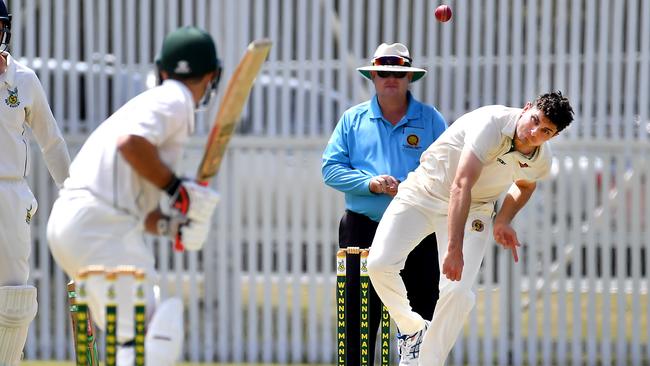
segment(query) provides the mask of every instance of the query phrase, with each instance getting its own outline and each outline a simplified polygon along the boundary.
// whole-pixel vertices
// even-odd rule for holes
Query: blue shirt
[[[375,221],[379,221],[393,197],[385,194],[375,194],[370,191],[369,184],[372,177],[384,174],[390,175],[401,181],[405,180],[408,173],[418,167],[421,153],[447,128],[447,123],[441,114],[431,106],[420,103],[408,92],[408,108],[405,116],[394,126],[388,121],[384,119],[376,95],[371,100],[352,107],[343,114],[331,136],[322,158],[322,172],[325,184],[345,193],[346,208],[357,213],[363,214]]]

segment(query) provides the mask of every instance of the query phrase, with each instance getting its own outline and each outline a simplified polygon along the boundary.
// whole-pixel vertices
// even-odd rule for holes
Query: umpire
[[[374,84],[375,92],[374,97],[345,111],[334,131],[322,156],[322,172],[325,184],[345,194],[346,209],[339,226],[339,248],[355,247],[369,248],[372,243],[378,223],[397,190],[400,182],[406,179],[407,174],[418,167],[420,155],[447,127],[445,119],[435,108],[417,101],[409,90],[409,84],[425,76],[426,70],[410,66],[412,61],[408,49],[401,43],[385,44],[379,46],[375,52],[370,65],[358,68],[359,72]],[[411,307],[425,319],[431,319],[438,296],[437,284],[439,277],[437,248],[435,233],[424,239],[414,251],[409,255],[401,274],[408,292]],[[347,365],[360,365],[360,345],[359,262],[348,263],[348,272],[357,276],[347,276],[346,313]],[[371,284],[370,299],[370,356],[369,365],[373,365],[375,344],[381,316],[381,303]]]

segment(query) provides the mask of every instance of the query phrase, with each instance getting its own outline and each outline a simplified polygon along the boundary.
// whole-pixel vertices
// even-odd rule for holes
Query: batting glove
[[[210,220],[201,222],[197,221],[191,221],[186,225],[182,226],[180,229],[180,239],[183,246],[185,250],[193,251],[200,250],[204,244],[207,239],[211,224]]]
[[[182,214],[189,219],[186,225],[182,225],[176,238],[175,249],[181,252],[184,248],[183,243],[192,239],[192,246],[201,248],[203,242],[196,244],[200,238],[205,241],[213,213],[220,199],[219,195],[215,190],[202,186],[195,182],[190,180],[180,180],[176,178],[176,182],[171,189],[164,189],[171,195],[171,208]],[[182,233],[193,223],[204,223],[205,228],[195,228],[188,231],[189,233],[185,235]],[[206,233],[201,233],[203,229]],[[198,231],[195,234],[194,230]]]

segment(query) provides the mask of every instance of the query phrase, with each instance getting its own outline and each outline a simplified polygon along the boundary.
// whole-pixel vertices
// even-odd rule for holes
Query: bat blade
[[[261,39],[250,43],[242,59],[238,65],[229,81],[207,141],[203,156],[197,172],[197,182],[207,185],[210,179],[217,174],[228,144],[240,119],[241,113],[250,93],[255,80],[270,50],[272,42],[266,39]]]

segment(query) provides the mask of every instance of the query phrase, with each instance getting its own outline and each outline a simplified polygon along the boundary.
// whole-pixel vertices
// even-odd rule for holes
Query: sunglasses
[[[381,78],[387,78],[391,76],[395,77],[396,78],[402,78],[406,77],[407,72],[403,71],[376,71],[377,76]]]
[[[411,66],[411,60],[405,57],[397,56],[381,56],[373,59],[372,64],[374,66],[407,66],[407,67]]]

